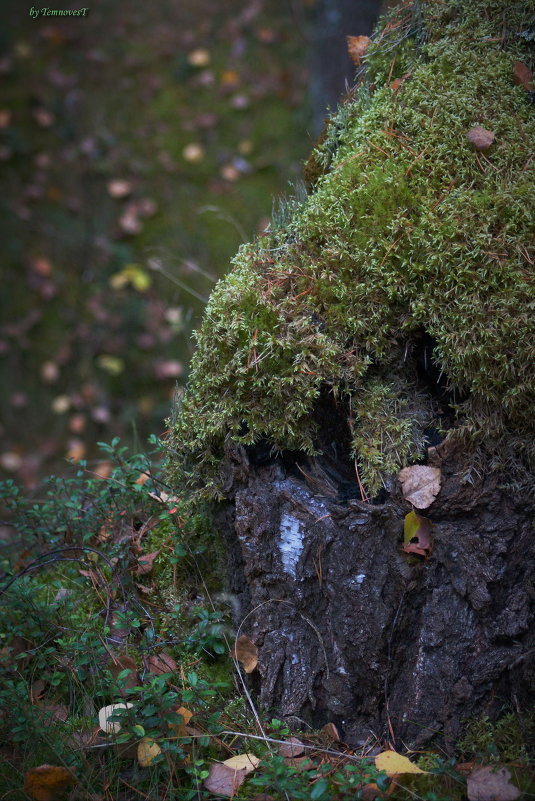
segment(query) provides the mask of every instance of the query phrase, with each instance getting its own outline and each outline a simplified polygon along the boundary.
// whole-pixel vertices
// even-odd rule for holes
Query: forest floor
[[[30,9],[13,1],[3,4],[4,32],[0,47],[0,79],[4,87],[0,113],[0,166],[4,188],[1,220],[3,285],[0,320],[0,475],[13,477],[29,489],[51,470],[64,472],[66,459],[96,458],[95,442],[116,436],[142,447],[149,433],[162,433],[176,383],[183,386],[192,349],[191,335],[215,281],[226,272],[240,243],[255,237],[270,221],[272,198],[291,192],[289,181],[299,179],[301,164],[311,146],[307,107],[306,24],[301,3],[226,0],[146,3],[133,6],[98,0],[84,18],[30,17]],[[93,469],[109,469],[92,461]]]

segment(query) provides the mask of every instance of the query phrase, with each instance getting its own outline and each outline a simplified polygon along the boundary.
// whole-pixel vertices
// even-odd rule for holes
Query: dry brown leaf
[[[152,570],[154,561],[159,554],[159,550],[151,553],[140,556],[137,561],[138,565],[134,572],[138,575],[144,575],[150,573]]]
[[[25,792],[37,801],[57,801],[58,797],[76,784],[77,781],[75,777],[70,771],[63,767],[44,764],[30,770],[25,774],[24,787]]]
[[[523,86],[528,91],[533,91],[533,76],[531,70],[523,62],[515,61],[513,71],[513,80],[515,84]]]
[[[122,684],[122,689],[131,688],[136,686],[140,683],[135,660],[127,655],[123,655],[115,658],[116,661],[110,667],[110,671],[114,680],[116,680],[118,675],[125,670],[131,671]]]
[[[176,662],[167,652],[161,652],[158,654],[152,654],[148,660],[148,670],[155,675],[159,675],[167,673],[175,672],[179,669]]]
[[[521,796],[521,792],[516,786],[511,783],[511,774],[505,767],[497,768],[490,766],[475,769],[467,778],[467,794],[469,801],[514,801]]]
[[[466,137],[476,150],[480,151],[484,151],[490,148],[494,141],[495,137],[494,133],[480,126],[475,126],[469,130]]]
[[[209,774],[203,783],[204,788],[216,795],[231,798],[235,795],[239,788],[246,778],[249,771],[246,767],[238,770],[228,765],[224,763],[213,763],[209,769]]]
[[[45,682],[40,679],[33,682],[30,688],[30,694],[31,702],[35,703],[41,699],[44,694],[46,686]]]
[[[403,84],[410,76],[413,73],[408,72],[391,82],[390,87],[394,92],[397,92]]]
[[[402,486],[403,497],[418,509],[425,509],[433,503],[441,488],[441,473],[440,468],[423,465],[412,465],[401,470],[398,476]]]
[[[252,641],[247,635],[241,635],[236,642],[232,655],[233,657],[241,662],[246,673],[250,673],[254,671],[258,663],[258,649]]]
[[[346,36],[348,53],[353,62],[357,66],[359,66],[370,45],[372,40],[367,36],[359,35],[361,36]]]
[[[334,723],[330,722],[323,726],[322,731],[326,734],[328,738],[334,742],[339,742],[341,741],[339,733]]]
[[[294,758],[301,755],[304,750],[304,744],[297,738],[292,736],[283,744],[279,745],[278,751],[281,756],[289,758]]]

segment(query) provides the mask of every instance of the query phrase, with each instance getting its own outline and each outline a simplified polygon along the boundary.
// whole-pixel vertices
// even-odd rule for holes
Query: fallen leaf
[[[237,771],[221,763],[213,763],[209,769],[209,774],[203,783],[204,788],[215,795],[232,798],[246,778],[247,774],[244,770]]]
[[[490,766],[475,769],[467,778],[467,794],[469,801],[514,801],[521,796],[521,792],[516,786],[511,783],[511,774],[505,767],[497,768]]]
[[[339,742],[341,741],[339,733],[334,723],[330,722],[323,726],[322,730],[329,739],[334,742]]]
[[[398,476],[402,486],[403,497],[418,509],[425,509],[433,503],[441,488],[441,473],[440,468],[423,465],[412,465],[401,470]]]
[[[44,694],[46,686],[45,682],[39,678],[31,685],[30,690],[30,698],[32,703],[35,703],[41,699]]]
[[[30,770],[25,774],[24,787],[25,792],[37,801],[57,801],[58,797],[75,785],[77,781],[74,775],[70,771],[63,767],[44,764]]]
[[[183,148],[182,153],[184,160],[188,162],[193,164],[198,163],[202,161],[205,155],[204,149],[201,144],[195,143],[190,143]]]
[[[390,87],[394,92],[397,92],[405,81],[409,78],[412,73],[408,72],[391,82]]]
[[[124,362],[121,358],[107,354],[102,354],[96,359],[98,367],[111,375],[119,375],[124,369]]]
[[[173,710],[182,717],[182,722],[179,724],[170,724],[170,729],[179,737],[187,737],[192,731],[188,724],[193,716],[192,712],[184,707],[181,706]],[[204,733],[199,732],[200,736]]]
[[[359,35],[361,36],[346,36],[348,53],[354,64],[357,66],[361,64],[362,59],[366,53],[372,41],[368,36]]]
[[[427,557],[430,553],[433,545],[432,536],[432,521],[412,511],[405,516],[404,523],[404,537],[403,552],[415,554]]]
[[[141,767],[149,767],[162,752],[160,747],[151,737],[143,737],[140,741],[137,748],[137,759]]]
[[[255,770],[261,760],[253,754],[249,753],[243,753],[225,760],[221,763],[235,770],[243,771],[244,770],[249,773]]]
[[[210,63],[210,55],[209,51],[203,48],[197,48],[189,53],[187,59],[192,66],[200,68],[205,67]]]
[[[241,635],[237,640],[231,656],[242,663],[245,673],[252,673],[255,669],[258,663],[258,650],[256,646],[247,635]]]
[[[412,773],[419,774],[428,772],[422,770],[411,762],[408,758],[397,753],[391,750],[387,750],[379,754],[375,757],[375,765],[378,770],[386,771],[387,776],[391,777],[399,774]]]
[[[138,575],[144,575],[150,573],[152,570],[154,561],[159,554],[159,551],[152,552],[152,553],[141,555],[137,561],[138,565],[134,572]]]
[[[114,179],[109,181],[107,185],[107,189],[110,196],[117,199],[123,198],[131,194],[133,188],[132,183],[126,180],[122,179]]]
[[[110,667],[111,674],[114,680],[117,680],[118,675],[125,670],[130,670],[129,675],[121,682],[121,689],[131,688],[137,686],[139,683],[139,678],[136,664],[133,658],[127,655],[123,655],[115,658],[116,661]]]
[[[161,652],[160,654],[154,654],[149,657],[148,664],[148,668],[150,672],[156,675],[159,675],[172,672],[176,672],[178,668],[176,661],[171,656],[165,652]]]
[[[494,141],[495,137],[494,133],[480,126],[475,126],[468,131],[467,138],[477,151],[484,151],[490,148]]]
[[[294,758],[301,755],[304,750],[304,745],[298,738],[294,737],[290,737],[284,744],[279,745],[278,751],[281,756],[289,758]]]
[[[122,232],[126,234],[133,235],[140,233],[143,227],[142,223],[139,219],[137,205],[132,204],[127,207],[122,215],[119,219],[119,226]]]
[[[523,86],[528,91],[533,91],[533,76],[531,70],[523,62],[515,61],[513,71],[513,80],[515,84]]]
[[[118,733],[121,728],[121,724],[117,721],[110,721],[109,718],[119,709],[127,709],[132,707],[133,703],[127,702],[129,703],[118,703],[105,706],[99,710],[98,717],[100,729],[106,733]]]

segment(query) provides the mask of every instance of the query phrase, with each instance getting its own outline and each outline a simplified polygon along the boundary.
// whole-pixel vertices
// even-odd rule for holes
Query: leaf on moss
[[[68,770],[63,767],[44,764],[30,770],[25,774],[24,787],[24,791],[36,801],[57,801],[58,798],[77,783],[75,776]]]
[[[144,575],[150,573],[152,570],[154,561],[159,554],[159,551],[152,552],[152,553],[141,555],[137,561],[137,567],[134,572],[138,575]]]
[[[528,91],[533,91],[533,75],[530,69],[523,62],[515,61],[513,71],[513,80],[515,84],[523,86]]]
[[[475,126],[469,130],[466,137],[473,146],[476,151],[484,151],[490,148],[494,141],[495,137],[494,133],[481,126]]]
[[[441,488],[441,473],[440,468],[423,465],[412,465],[401,470],[398,476],[402,486],[403,497],[418,509],[425,509],[433,503]]]
[[[521,791],[514,785],[510,782],[511,774],[504,766],[497,769],[490,766],[475,769],[467,778],[467,794],[469,801],[514,801],[521,796]]]
[[[404,523],[404,538],[403,551],[406,553],[420,555],[426,557],[430,555],[433,546],[432,533],[432,521],[412,511],[405,516]]]
[[[258,650],[256,646],[247,635],[241,635],[238,639],[233,650],[232,655],[233,657],[241,662],[246,673],[250,673],[254,671],[258,663]]]
[[[361,64],[362,59],[366,53],[372,41],[369,36],[361,35],[359,36],[347,36],[347,47],[348,53],[353,62],[357,66]]]
[[[408,72],[391,82],[390,87],[396,94],[405,81],[409,78],[412,73]]]
[[[421,774],[426,772],[410,762],[408,758],[397,753],[391,750],[387,750],[379,754],[375,757],[375,765],[377,769],[385,772],[390,777],[400,774],[413,773]]]

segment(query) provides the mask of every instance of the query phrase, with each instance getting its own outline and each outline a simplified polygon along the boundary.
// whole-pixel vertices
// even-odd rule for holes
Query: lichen
[[[493,454],[495,466],[520,461],[532,469],[535,462],[534,421],[535,304],[530,240],[534,193],[529,150],[535,136],[533,109],[526,89],[512,81],[515,59],[529,64],[523,32],[529,23],[529,1],[511,5],[503,0],[404,4],[384,21],[368,54],[366,76],[334,116],[313,155],[316,168],[314,190],[302,203],[293,204],[293,216],[285,226],[239,249],[230,273],[214,288],[199,331],[188,385],[169,436],[169,469],[175,481],[190,483],[206,495],[222,495],[224,441],[252,444],[264,437],[276,448],[317,452],[318,442],[311,416],[323,386],[346,399],[353,450],[366,488],[374,495],[386,477],[422,454],[424,420],[412,411],[419,391],[410,355],[423,331],[435,341],[434,359],[459,401],[454,407],[455,434]],[[476,152],[465,135],[477,124],[495,133],[495,142],[487,152]]]

